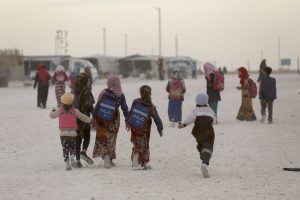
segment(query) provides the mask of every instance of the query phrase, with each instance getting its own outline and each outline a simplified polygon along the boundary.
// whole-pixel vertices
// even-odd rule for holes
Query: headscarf
[[[58,72],[63,71],[64,73],[65,69],[64,66],[60,65],[58,65],[55,71]]]
[[[179,69],[173,69],[172,75],[172,79],[174,79],[178,80],[182,79],[181,73],[180,73]]]
[[[114,76],[110,76],[107,81],[107,85],[108,89],[112,91],[117,97],[120,97],[122,94],[122,90],[120,80],[118,76],[112,75]]]
[[[215,73],[217,71],[218,71],[213,64],[212,64],[208,62],[204,64],[205,75],[207,79],[210,79],[210,74]]]
[[[243,67],[239,67],[241,68],[238,68],[239,77],[240,79],[240,83],[243,84],[245,79],[247,79],[249,76],[247,69]]]
[[[85,73],[79,73],[81,74],[77,75],[75,80],[74,87],[75,93],[79,94],[80,93],[85,89],[88,87],[88,75]]]
[[[48,82],[48,72],[47,72],[45,64],[42,63],[38,65],[38,75],[39,79],[46,82],[47,80]]]

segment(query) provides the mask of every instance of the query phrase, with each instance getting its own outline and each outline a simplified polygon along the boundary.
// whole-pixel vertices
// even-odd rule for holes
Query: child
[[[63,94],[61,98],[62,107],[59,108],[59,110],[55,110],[55,107],[50,113],[50,117],[54,119],[55,118],[59,117],[59,121],[60,137],[63,150],[64,161],[66,165],[66,170],[71,170],[71,167],[69,161],[71,162],[72,167],[75,167],[75,160],[74,160],[76,148],[76,139],[77,135],[76,131],[77,127],[77,117],[81,120],[86,123],[91,123],[91,119],[87,116],[83,114],[72,106],[74,98],[73,94],[68,93]],[[69,157],[70,154],[70,159]]]
[[[171,123],[171,126],[174,127],[176,122],[181,123],[182,119],[182,103],[184,100],[184,93],[186,92],[185,83],[180,73],[179,69],[175,68],[173,70],[171,79],[169,80],[167,85],[166,90],[169,94],[168,99],[169,97],[168,109],[168,113],[169,119]]]
[[[140,167],[145,170],[151,169],[151,165],[148,165],[150,154],[149,147],[149,143],[151,130],[151,126],[152,122],[151,117],[153,118],[160,136],[163,137],[163,125],[155,107],[152,102],[151,97],[151,88],[147,85],[145,85],[140,88],[140,92],[141,98],[135,99],[132,104],[130,112],[126,120],[127,124],[126,126],[127,130],[131,130],[131,141],[133,145],[131,157],[132,161],[132,168],[137,169]]]
[[[76,76],[76,78],[74,86],[74,107],[84,114],[90,117],[91,112],[92,114],[93,109],[93,105],[95,102],[89,86],[89,78],[88,74],[84,73],[80,73],[80,74]],[[90,124],[88,124],[84,123],[79,120],[77,121],[78,125],[77,133],[76,146],[76,164],[78,168],[82,167],[82,165],[80,161],[80,159],[82,159],[88,163],[89,165],[93,165],[93,160],[86,154],[90,141],[90,134],[91,128]],[[81,150],[81,146],[82,144],[82,148]]]
[[[259,93],[259,97],[261,105],[261,111],[262,117],[260,121],[262,124],[265,120],[266,116],[266,106],[268,109],[268,123],[272,123],[273,121],[273,101],[277,98],[276,91],[276,79],[272,77],[270,77],[271,71],[272,73],[272,68],[268,67],[265,67],[264,70],[264,74],[262,78],[261,79]]]
[[[216,117],[214,112],[208,105],[208,96],[203,93],[199,93],[196,97],[196,108],[189,114],[184,123],[179,125],[178,128],[183,128],[192,123],[195,123],[193,128],[192,133],[195,138],[197,142],[197,148],[200,154],[200,158],[202,161],[201,169],[204,178],[210,178],[207,169],[208,164],[209,166],[209,161],[212,155],[215,135],[214,130],[212,124],[216,122]]]
[[[101,91],[99,95],[98,101],[93,112],[93,117],[96,122],[96,133],[95,144],[93,152],[93,157],[101,157],[104,161],[104,168],[109,169],[116,164],[111,160],[116,159],[116,151],[115,153],[117,136],[119,130],[120,122],[120,117],[119,106],[122,109],[124,117],[126,118],[128,114],[128,108],[125,96],[122,91],[121,84],[120,80],[118,76],[110,76],[107,81],[107,88]]]

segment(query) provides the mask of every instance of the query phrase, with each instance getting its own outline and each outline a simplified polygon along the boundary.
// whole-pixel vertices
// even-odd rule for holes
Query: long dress
[[[241,94],[242,98],[241,107],[240,105],[239,111],[237,115],[236,119],[243,121],[243,120],[248,121],[252,121],[256,120],[256,117],[253,108],[252,104],[252,100],[250,96],[248,88],[249,88],[249,79],[245,79],[242,86],[241,87]]]

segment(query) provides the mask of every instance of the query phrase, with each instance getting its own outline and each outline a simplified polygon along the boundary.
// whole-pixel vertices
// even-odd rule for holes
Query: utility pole
[[[280,39],[281,39],[279,35],[278,40],[278,59],[279,63],[278,64],[280,65],[278,65],[280,72],[282,70],[281,67],[281,58],[280,45]]]
[[[125,41],[125,56],[127,56],[127,32],[124,37]]]
[[[106,28],[102,28],[103,34],[103,54],[105,57],[106,53]]]
[[[59,55],[64,54],[66,55],[68,51],[68,39],[67,41],[68,34],[66,30],[56,30],[55,41],[55,55]]]
[[[158,40],[159,52],[159,56],[163,55],[162,54],[162,46],[161,42],[162,44],[161,39],[161,8],[155,8],[158,12]]]
[[[176,34],[175,37],[175,56],[178,57],[178,38]]]

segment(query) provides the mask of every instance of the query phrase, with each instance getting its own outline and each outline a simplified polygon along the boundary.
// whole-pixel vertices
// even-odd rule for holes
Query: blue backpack
[[[116,111],[119,104],[119,98],[116,97],[113,93],[109,92],[105,92],[101,98],[97,103],[96,108],[96,115],[99,120],[105,123],[113,121],[113,120],[115,117]]]
[[[150,110],[149,106],[141,102],[137,102],[131,109],[129,115],[127,119],[127,123],[131,126],[131,128],[139,130],[144,130],[142,129],[148,128],[148,120],[150,116]]]

